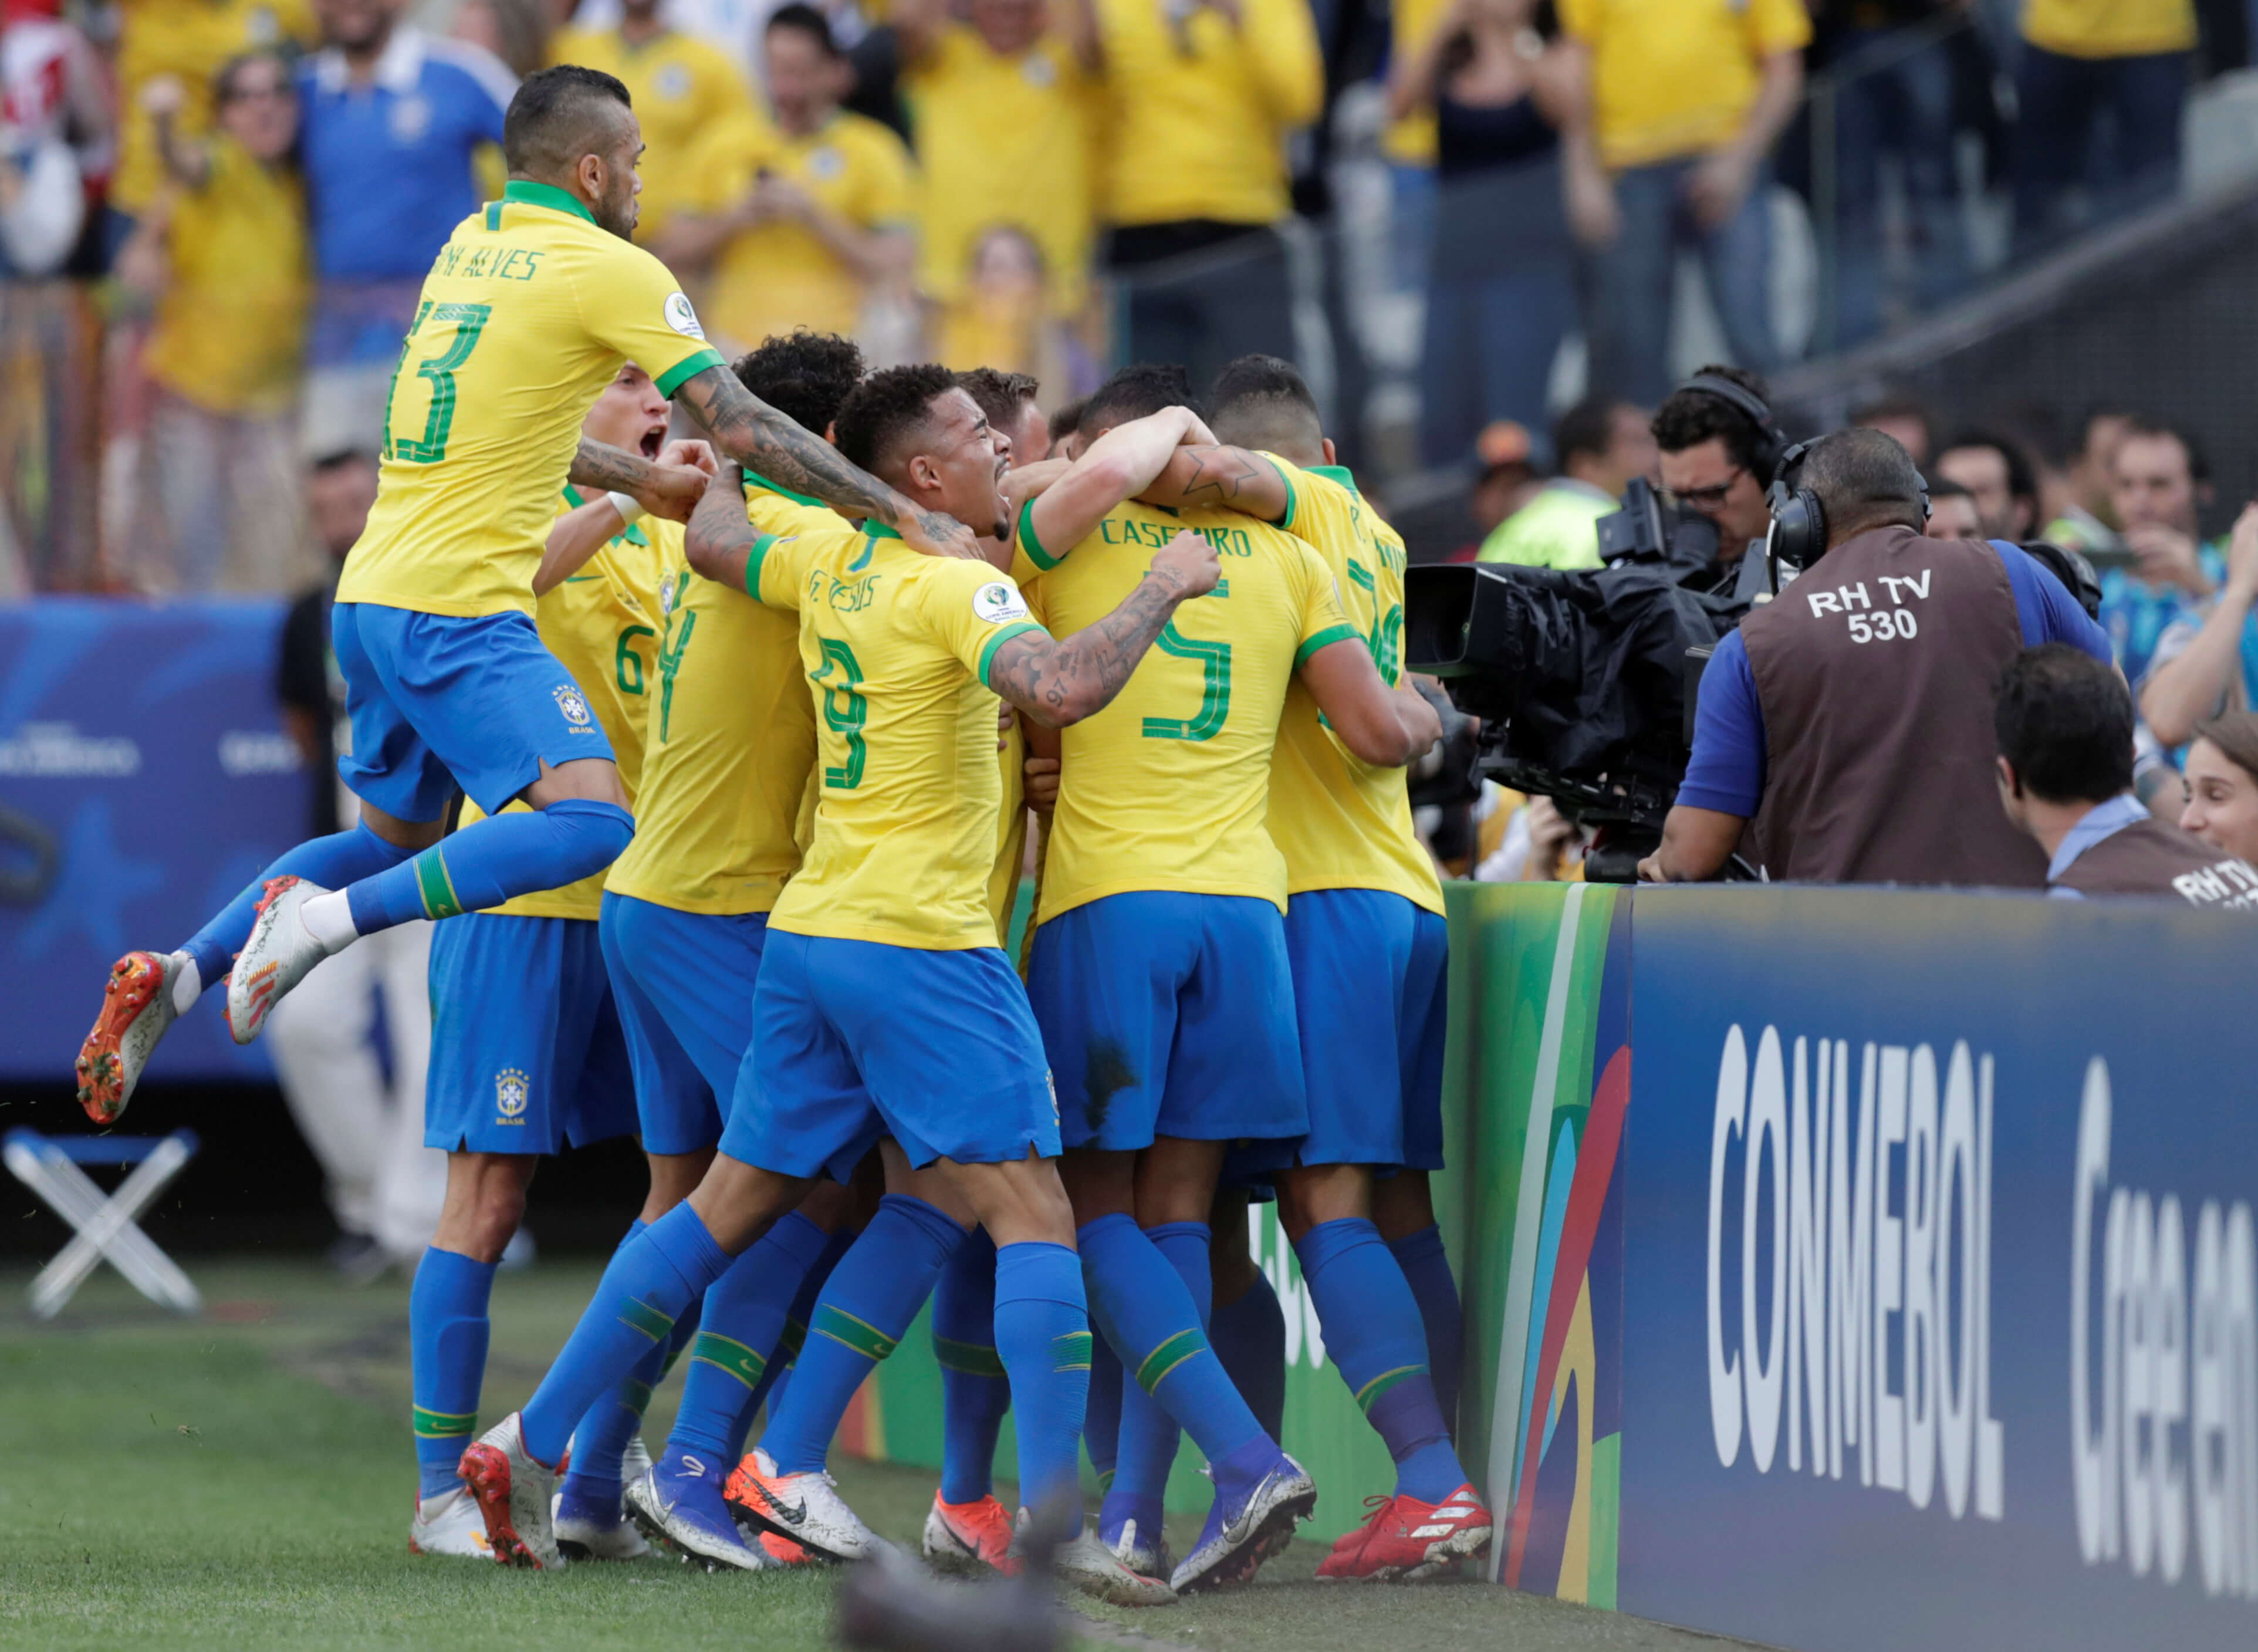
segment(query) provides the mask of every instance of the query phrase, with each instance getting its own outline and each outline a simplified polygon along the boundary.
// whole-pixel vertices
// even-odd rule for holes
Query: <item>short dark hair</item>
[[[1827,516],[1830,541],[1885,525],[1907,525],[1918,531],[1924,523],[1921,506],[1921,478],[1907,451],[1886,432],[1866,428],[1852,428],[1833,432],[1811,445],[1795,472],[1794,486],[1814,492]]]
[[[1612,395],[1592,395],[1576,403],[1560,416],[1551,431],[1553,465],[1558,471],[1565,472],[1571,455],[1580,453],[1604,459],[1612,445],[1616,412],[1629,404]]]
[[[1186,367],[1175,364],[1137,364],[1120,368],[1084,401],[1076,430],[1087,438],[1118,424],[1151,415],[1174,405],[1189,406],[1198,410]]]
[[[2034,532],[2040,525],[2041,503],[2036,474],[2027,454],[2017,442],[1996,431],[1979,428],[1964,429],[1935,450],[1938,460],[1946,453],[1957,450],[1989,448],[1999,453],[2006,466],[2010,496],[2030,502]]]
[[[1764,433],[1744,410],[1713,392],[1683,386],[1669,396],[1653,416],[1651,429],[1659,448],[1665,452],[1680,452],[1714,438],[1722,439],[1735,465],[1754,471]],[[1742,368],[1714,364],[1701,368],[1699,376],[1720,377],[1738,386],[1770,407],[1769,387],[1760,376]],[[1759,484],[1770,481],[1759,474]]]
[[[956,373],[956,381],[980,407],[992,427],[1003,431],[1018,419],[1021,407],[1036,400],[1040,388],[1040,381],[1031,374],[983,367]]]
[[[1946,498],[1973,498],[1971,490],[1959,483],[1944,478],[1929,479],[1928,487],[1932,501]]]
[[[2178,442],[2186,456],[2191,481],[2198,485],[2207,484],[2212,480],[2208,458],[2198,439],[2184,428],[2171,423],[2139,415],[2126,415],[2127,423],[2120,442],[2138,438],[2169,438]]]
[[[521,82],[508,106],[504,119],[503,148],[506,168],[513,174],[553,174],[571,169],[583,154],[595,153],[600,143],[598,122],[613,119],[612,108],[633,109],[627,86],[613,75],[579,65],[564,64],[539,70]]]
[[[363,466],[376,469],[379,462],[376,453],[366,448],[351,445],[346,445],[323,452],[312,459],[308,466],[309,474],[324,475],[350,466]]]
[[[1048,428],[1051,440],[1054,445],[1078,430],[1086,402],[1080,399],[1065,403],[1054,409],[1050,416]]]
[[[1909,394],[1885,394],[1863,404],[1852,410],[1849,421],[1851,427],[1868,427],[1884,420],[1915,422],[1921,425],[1925,434],[1933,439],[1935,421],[1925,403]]]
[[[874,473],[898,459],[931,424],[931,405],[941,396],[960,388],[956,376],[944,367],[928,363],[895,367],[870,375],[854,390],[836,414],[834,426],[838,447],[851,462]]]
[[[824,435],[865,373],[861,350],[852,340],[835,334],[819,333],[803,327],[788,334],[773,335],[732,364],[732,371],[746,389],[816,435]]]
[[[1994,730],[1999,753],[2013,766],[2024,790],[2048,802],[2104,802],[2130,790],[2133,781],[2135,712],[2125,682],[2111,666],[2066,644],[2050,643],[2020,652],[2003,672],[1995,699]]]
[[[834,59],[841,55],[830,21],[824,12],[802,0],[790,0],[770,13],[764,25],[763,34],[780,29],[793,29],[804,32],[814,39],[825,56]]]
[[[292,80],[290,59],[279,47],[266,46],[253,48],[230,57],[211,78],[212,100],[215,105],[228,102],[233,96],[235,78],[245,68],[255,63],[264,62],[274,65],[280,73],[285,95],[295,97],[295,89]]]
[[[1992,732],[2026,791],[2045,803],[2103,803],[2132,789],[2132,693],[2113,668],[2068,644],[2043,644],[2016,655],[1999,679],[1999,694],[1992,703]]]
[[[1299,413],[1314,423],[1321,418],[1316,398],[1295,364],[1281,357],[1252,352],[1232,360],[1220,370],[1210,387],[1207,400],[1211,419],[1223,418],[1234,412],[1260,409],[1266,423],[1278,412]]]

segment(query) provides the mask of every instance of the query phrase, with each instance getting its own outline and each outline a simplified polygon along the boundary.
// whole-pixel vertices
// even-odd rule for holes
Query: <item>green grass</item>
[[[0,1648],[109,1648],[134,1644],[228,1648],[572,1647],[653,1649],[813,1646],[827,1641],[834,1575],[708,1576],[666,1561],[579,1567],[556,1577],[408,1556],[404,1545],[412,1496],[404,1282],[349,1292],[303,1265],[202,1265],[192,1269],[210,1305],[204,1319],[185,1322],[146,1307],[112,1276],[94,1280],[57,1324],[38,1326],[22,1313],[22,1271],[0,1278]],[[1690,1644],[1694,1638],[1636,1620],[1469,1584],[1343,1590],[1309,1582],[1322,1549],[1298,1543],[1251,1588],[1149,1613],[1089,1607],[1090,1616],[1182,1646],[1306,1651],[1469,1643],[1530,1648]],[[496,1292],[494,1348],[482,1412],[494,1417],[522,1399],[585,1302],[594,1269],[565,1264],[503,1279]],[[933,1481],[920,1470],[842,1461],[835,1465],[850,1501],[883,1534],[914,1545]],[[649,1435],[656,1441],[671,1414],[672,1384],[655,1405]]]

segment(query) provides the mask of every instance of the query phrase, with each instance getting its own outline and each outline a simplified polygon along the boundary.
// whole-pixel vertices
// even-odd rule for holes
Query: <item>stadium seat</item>
[[[47,1136],[30,1129],[16,1129],[0,1143],[8,1169],[76,1230],[74,1238],[34,1278],[28,1292],[32,1313],[41,1319],[54,1317],[105,1258],[150,1300],[188,1314],[201,1311],[201,1294],[181,1270],[138,1228],[137,1219],[192,1159],[199,1144],[195,1133],[183,1129],[161,1137],[99,1136]],[[82,1165],[132,1166],[114,1193],[105,1193]]]

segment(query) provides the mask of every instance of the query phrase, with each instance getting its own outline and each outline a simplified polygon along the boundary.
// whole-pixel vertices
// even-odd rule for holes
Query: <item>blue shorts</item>
[[[779,1174],[811,1177],[827,1171],[842,1184],[880,1137],[891,1135],[915,1167],[942,1157],[975,1164],[1057,1156],[1060,1150],[1057,1105],[1024,990],[1000,948],[933,951],[770,930],[753,1002],[754,1040],[742,1066],[721,1143],[721,1153]]]
[[[425,1144],[448,1150],[542,1155],[636,1131],[633,1075],[602,961],[597,923],[586,920],[472,913],[434,926],[429,973],[433,1019],[425,1101]]]
[[[1036,929],[1027,991],[1059,1085],[1062,1136],[1068,1146],[1130,1151],[1149,1146],[1156,1136],[1210,1140],[1298,1138],[1308,1129],[1303,1079],[1282,922],[1275,905],[1256,897],[1135,891],[1098,899],[1045,922]]]
[[[337,759],[339,776],[353,793],[380,810],[406,822],[440,820],[458,786],[487,814],[494,814],[540,776],[541,766],[587,758],[614,758],[607,737],[578,684],[542,643],[532,617],[516,611],[474,618],[444,616],[373,604],[340,602],[332,610],[332,647],[345,687],[352,750]]]
[[[1442,1168],[1441,1083],[1447,1014],[1448,930],[1445,920],[1396,894],[1346,888],[1291,896],[1284,924],[1307,1086],[1310,1126],[1294,1161],[1305,1165],[1352,1164],[1437,1170]]]
[[[767,929],[767,913],[721,915],[688,913],[608,892],[602,898],[601,950],[633,1071],[635,1096],[646,1152],[680,1155],[715,1145],[721,1137],[723,1114],[751,1037],[752,1004]]]

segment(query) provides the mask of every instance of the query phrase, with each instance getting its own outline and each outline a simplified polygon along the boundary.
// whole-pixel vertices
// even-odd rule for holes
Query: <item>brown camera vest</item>
[[[2258,871],[2239,858],[2226,857],[2192,835],[2152,818],[2129,823],[2084,851],[2054,882],[2085,895],[2177,895],[2197,907],[2258,910]]]
[[[2005,817],[1995,787],[1994,690],[2004,667],[2024,646],[2014,595],[1999,552],[1983,543],[1928,540],[1904,527],[1871,530],[1833,549],[1740,626],[1757,694],[1767,744],[1766,787],[1748,840],[1773,880],[2041,888],[2045,885],[2046,856]]]

